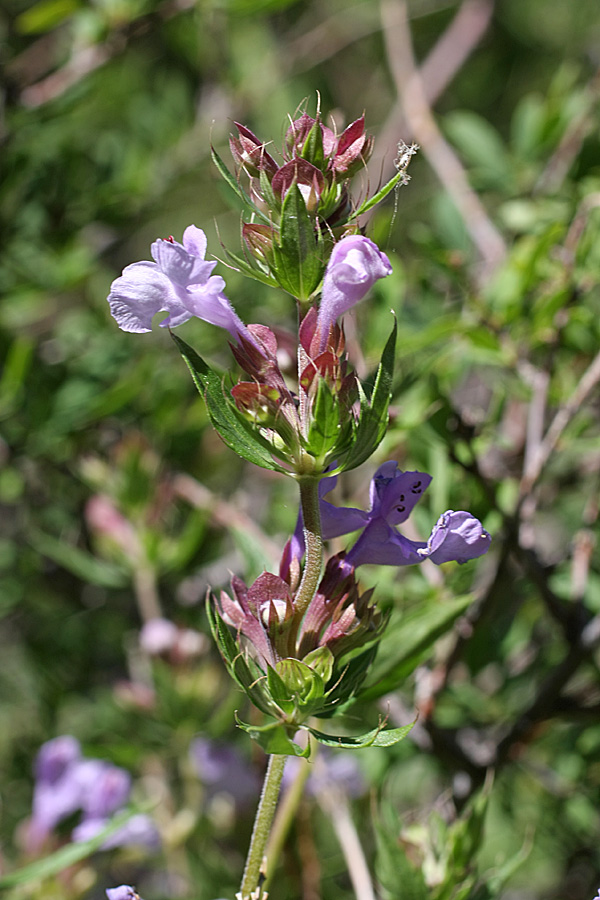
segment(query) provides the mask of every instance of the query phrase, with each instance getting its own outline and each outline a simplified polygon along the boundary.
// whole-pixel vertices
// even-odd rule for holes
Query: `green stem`
[[[319,497],[319,479],[313,476],[299,479],[300,496],[304,525],[304,534],[306,550],[305,564],[302,579],[295,598],[295,616],[298,627],[308,607],[316,592],[321,578],[324,552],[321,525]]]
[[[285,755],[270,755],[269,761],[255,820],[240,891],[242,900],[249,900],[261,883],[261,872],[266,847],[275,813],[286,759]]]
[[[278,808],[268,841],[266,854],[269,861],[269,868],[264,886],[266,888],[276,867],[279,856],[292,823],[297,813],[298,807],[303,795],[306,782],[313,767],[304,759],[298,759],[299,766],[297,774],[292,784],[286,792]],[[313,745],[311,757],[314,757],[317,747]]]

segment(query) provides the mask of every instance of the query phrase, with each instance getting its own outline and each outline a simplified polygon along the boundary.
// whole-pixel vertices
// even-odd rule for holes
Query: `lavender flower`
[[[221,277],[210,275],[217,261],[205,261],[207,241],[204,231],[191,224],[185,230],[182,244],[172,239],[155,241],[150,248],[154,262],[144,261],[133,263],[125,268],[122,275],[113,282],[108,299],[113,316],[122,330],[141,333],[151,331],[153,316],[160,311],[167,311],[167,317],[160,323],[161,327],[174,327],[187,321],[194,316],[227,330],[236,341],[243,335],[254,344],[252,337],[231,306],[223,292],[225,284]]]
[[[325,272],[317,328],[320,343],[319,350],[324,351],[329,334],[339,316],[362,300],[377,280],[390,274],[392,270],[389,260],[373,241],[361,235],[348,235],[335,244]]]
[[[131,776],[124,770],[99,759],[86,759],[82,757],[79,741],[68,735],[51,740],[41,747],[35,764],[36,778],[28,840],[35,851],[59,823],[79,810],[83,816],[71,835],[73,841],[84,841],[101,832],[107,825],[112,815],[124,807],[128,800],[131,788]],[[103,849],[119,845],[142,844],[155,849],[159,841],[157,829],[147,816],[134,816],[106,840]]]
[[[106,893],[108,900],[144,900],[136,892],[133,887],[126,885],[122,885],[115,888],[106,889]]]

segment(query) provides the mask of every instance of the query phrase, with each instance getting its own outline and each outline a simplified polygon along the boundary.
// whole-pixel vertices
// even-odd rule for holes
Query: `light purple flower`
[[[124,269],[122,275],[112,283],[108,299],[113,316],[122,330],[141,333],[151,331],[153,316],[160,311],[168,312],[167,317],[160,323],[161,327],[174,327],[187,321],[194,316],[227,330],[236,341],[242,336],[255,343],[248,330],[237,315],[223,292],[225,285],[223,277],[210,275],[217,261],[205,261],[207,241],[204,231],[191,224],[185,230],[182,244],[172,239],[155,241],[150,248],[154,262],[144,261],[133,263]]]
[[[140,632],[140,645],[143,650],[150,655],[160,655],[169,652],[174,646],[176,642],[179,630],[173,622],[164,618],[158,617],[145,622]]]
[[[77,812],[81,811],[81,821],[71,834],[74,841],[86,840],[103,830],[112,816],[126,805],[131,789],[131,777],[124,769],[98,759],[86,759],[82,757],[79,742],[69,735],[51,740],[41,747],[35,764],[36,780],[28,838],[32,850],[36,851],[51,832],[60,822]],[[131,817],[121,828],[106,840],[103,849],[116,846],[136,844],[155,849],[159,843],[158,831],[147,816],[137,815]]]
[[[38,781],[50,784],[56,783],[62,776],[70,765],[81,758],[81,748],[78,740],[70,735],[62,735],[43,744],[38,753],[35,764],[35,774]]]
[[[133,887],[126,885],[122,885],[116,888],[106,889],[106,893],[108,900],[142,900],[142,898],[138,895]]]
[[[126,804],[131,790],[131,776],[124,769],[96,760],[88,760],[79,766],[79,776],[82,786],[82,809],[86,819],[107,819]],[[88,771],[83,771],[86,766]]]
[[[389,260],[373,241],[361,235],[348,235],[335,244],[325,272],[317,324],[317,332],[319,336],[319,350],[324,351],[330,330],[340,316],[363,299],[376,281],[390,274],[392,270]]]

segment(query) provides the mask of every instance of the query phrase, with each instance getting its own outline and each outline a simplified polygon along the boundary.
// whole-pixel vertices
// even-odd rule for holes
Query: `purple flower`
[[[56,783],[62,776],[70,765],[81,758],[81,748],[78,740],[70,735],[63,735],[46,742],[39,750],[35,764],[35,773],[38,781],[51,785]]]
[[[106,889],[106,893],[108,900],[142,900],[133,887],[126,885],[122,885],[116,888]]]
[[[131,788],[131,777],[125,770],[101,760],[82,758],[79,742],[71,736],[61,736],[44,744],[40,750],[35,764],[36,780],[28,838],[32,850],[37,850],[46,838],[59,823],[80,810],[83,817],[72,833],[72,841],[82,841],[96,835],[106,827],[112,815],[124,807],[128,800]],[[105,841],[104,849],[121,845],[142,844],[153,849],[159,844],[157,829],[147,816],[137,815],[128,820],[121,828]]]
[[[112,283],[108,299],[113,316],[122,330],[130,332],[151,332],[153,316],[160,311],[168,312],[167,317],[160,323],[161,327],[174,327],[187,321],[194,316],[227,330],[236,341],[242,336],[254,343],[252,337],[231,306],[223,292],[225,284],[221,277],[210,275],[217,261],[205,261],[207,241],[204,231],[191,224],[185,230],[182,244],[172,239],[155,241],[150,248],[154,262],[144,261],[133,263],[125,268],[122,275]]]
[[[386,255],[369,239],[360,235],[348,235],[335,244],[325,272],[317,326],[321,352],[325,349],[329,334],[339,316],[361,301],[377,280],[391,274],[392,268]]]
[[[336,507],[323,499],[335,486],[336,478],[324,478],[320,484],[322,531],[325,539],[348,534],[362,527],[362,533],[346,555],[343,564],[345,568],[355,568],[364,564],[401,566],[420,563],[428,558],[438,565],[451,561],[463,563],[485,554],[489,548],[491,539],[478,520],[468,512],[447,510],[438,520],[426,542],[416,542],[405,537],[394,527],[406,521],[415,506],[432,481],[430,475],[416,471],[402,472],[395,461],[388,461],[379,467],[372,480],[370,490],[371,509],[367,512],[352,508]],[[291,544],[291,554],[300,560],[304,552],[304,543],[300,519]]]

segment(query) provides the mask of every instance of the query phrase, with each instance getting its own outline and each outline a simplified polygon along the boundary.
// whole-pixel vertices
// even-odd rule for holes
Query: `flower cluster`
[[[372,152],[373,138],[365,133],[365,115],[351,123],[339,137],[321,121],[318,113],[316,119],[304,113],[291,122],[286,134],[282,154],[283,162],[280,166],[267,150],[267,145],[245,126],[236,122],[238,136],[230,138],[230,148],[238,170],[244,170],[251,179],[251,193],[263,204],[270,214],[280,211],[286,194],[295,184],[299,188],[309,212],[320,217],[324,224],[332,228],[337,224],[349,207],[348,180],[365,166]]]
[[[373,381],[362,384],[351,368],[346,350],[342,317],[365,298],[370,290],[393,271],[387,255],[360,231],[358,217],[407,179],[405,168],[415,150],[402,145],[397,175],[374,196],[358,207],[352,205],[349,180],[367,162],[373,146],[361,116],[338,136],[319,119],[303,113],[288,128],[280,156],[241,123],[230,143],[236,170],[234,178],[213,149],[213,160],[242,204],[244,257],[225,250],[231,263],[250,278],[284,289],[295,298],[299,324],[297,338],[285,337],[286,358],[297,355],[297,371],[293,378],[281,368],[280,333],[262,324],[243,324],[226,297],[224,282],[206,259],[207,239],[198,227],[188,226],[181,244],[171,238],[153,243],[152,260],[130,264],[113,284],[108,298],[113,316],[125,331],[149,331],[156,312],[168,313],[161,326],[175,327],[194,316],[227,330],[234,359],[244,375],[237,383],[227,382],[179,338],[174,338],[206,403],[212,423],[227,445],[249,462],[294,477],[300,488],[300,512],[297,528],[284,549],[278,575],[265,572],[250,586],[234,575],[230,590],[208,603],[212,631],[232,676],[269,720],[262,726],[242,726],[271,753],[301,754],[305,751],[292,740],[298,728],[307,728],[319,741],[328,739],[306,723],[312,716],[329,716],[345,707],[360,690],[387,620],[375,604],[371,591],[361,592],[355,570],[365,564],[404,566],[429,560],[438,565],[453,561],[464,563],[487,553],[491,538],[477,518],[465,511],[447,511],[440,516],[426,541],[411,540],[398,530],[428,487],[431,477],[418,471],[401,471],[392,459],[379,467],[371,483],[370,510],[335,506],[327,500],[339,474],[358,466],[373,454],[385,434],[392,381],[396,333],[394,326]],[[325,561],[324,540],[360,532],[348,550]],[[366,746],[378,739],[373,733],[349,746]],[[249,192],[240,185],[242,174],[249,178]]]
[[[35,772],[36,780],[33,799],[33,808],[28,830],[28,842],[32,850],[37,850],[59,824],[77,812],[81,812],[81,818],[71,834],[71,839],[76,842],[89,840],[104,830],[114,814],[123,809],[128,801],[131,789],[131,776],[124,770],[102,760],[82,757],[80,743],[73,736],[65,735],[49,741],[41,747],[36,760]],[[152,821],[142,813],[129,818],[125,824],[107,837],[103,844],[103,850],[118,846],[139,845],[154,849],[161,843],[158,832]]]

